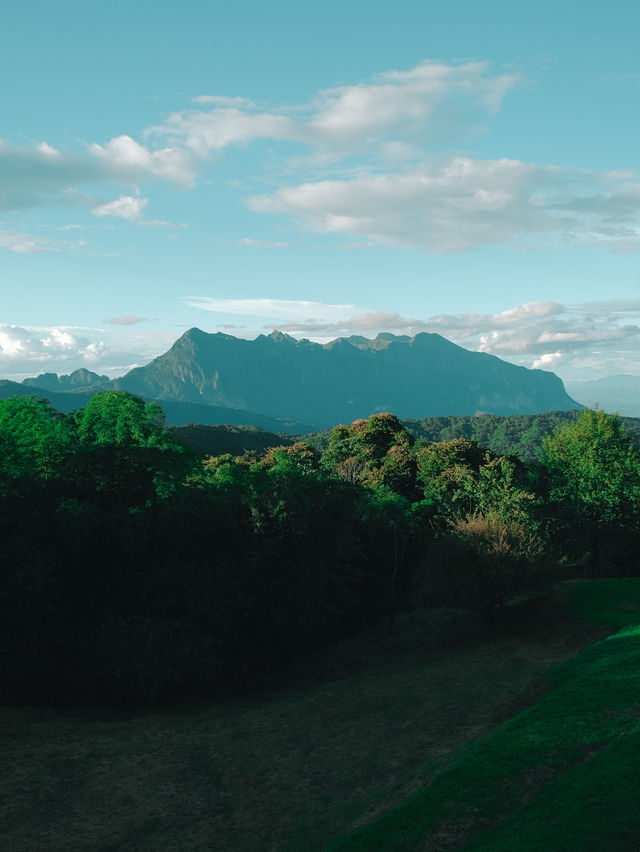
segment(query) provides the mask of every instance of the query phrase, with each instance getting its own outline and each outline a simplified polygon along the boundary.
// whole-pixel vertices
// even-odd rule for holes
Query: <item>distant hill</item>
[[[317,427],[330,426],[382,411],[391,411],[402,417],[472,415],[481,412],[505,415],[581,408],[565,391],[561,380],[552,373],[513,365],[486,353],[470,352],[436,334],[419,334],[413,337],[382,334],[373,340],[357,336],[338,339],[323,345],[293,338],[278,332],[249,341],[221,333],[209,334],[194,328],[183,334],[165,354],[109,383],[109,387],[130,391],[146,399],[223,407],[260,413],[264,416],[307,422]]]
[[[170,426],[169,430],[178,440],[190,447],[203,457],[227,454],[240,455],[246,451],[253,450],[262,456],[270,447],[281,446],[290,446],[294,442],[292,438],[264,430],[256,426],[244,425],[215,425],[207,426],[191,424],[183,426]]]
[[[182,426],[187,424],[214,425],[226,424],[255,426],[270,433],[289,433],[294,434],[307,433],[314,428],[313,424],[281,418],[264,416],[243,410],[200,404],[194,404],[161,399],[159,403],[164,411],[167,425],[172,426]],[[0,379],[0,400],[16,396],[25,396],[34,395],[49,401],[53,408],[65,414],[83,408],[96,393],[112,389],[111,385],[93,385],[90,390],[56,391]]]
[[[0,380],[0,399],[7,399],[12,397],[29,396],[33,395],[48,400],[53,408],[65,414],[84,407],[97,391],[58,392],[6,380]]]
[[[593,408],[596,404],[602,409],[609,412],[615,412],[631,417],[640,417],[640,376],[627,374],[607,376],[596,380],[584,382],[574,382],[569,385],[571,394],[584,405]]]
[[[52,391],[59,391],[64,392],[82,390],[104,384],[110,381],[109,377],[105,375],[101,375],[83,368],[79,368],[68,375],[59,375],[55,373],[43,373],[34,378],[28,378],[23,380],[22,384],[34,388]]]
[[[164,411],[167,425],[178,426],[193,424],[212,426],[217,425],[246,425],[258,427],[269,432],[297,434],[309,432],[314,428],[313,424],[284,418],[266,416],[241,409],[183,402],[165,399],[156,399],[158,403]],[[154,401],[148,397],[146,401]]]

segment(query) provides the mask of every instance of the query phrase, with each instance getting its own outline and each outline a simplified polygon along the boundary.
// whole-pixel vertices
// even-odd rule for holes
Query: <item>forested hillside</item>
[[[548,411],[544,414],[501,416],[487,414],[461,417],[428,417],[417,419],[405,419],[400,422],[415,438],[424,442],[447,441],[458,438],[475,441],[482,447],[503,455],[514,453],[524,462],[536,462],[545,437],[549,436],[558,428],[576,419],[580,411]],[[299,436],[321,453],[328,446],[332,429],[326,429]],[[640,418],[622,417],[622,421],[629,434],[640,437]]]
[[[391,625],[402,608],[446,605],[473,611],[491,625],[512,596],[543,589],[554,577],[637,574],[640,461],[637,445],[618,417],[588,410],[543,441],[541,459],[535,465],[485,449],[463,436],[429,443],[416,439],[393,414],[382,414],[335,428],[322,454],[303,442],[269,449],[201,458],[167,431],[161,409],[121,391],[96,394],[83,409],[65,417],[35,398],[13,398],[0,403],[0,531],[7,556],[0,599],[2,643],[6,651],[0,663],[7,700],[52,701],[68,700],[154,701],[177,695],[202,694],[228,683],[250,683],[256,675],[287,663],[292,654],[321,647],[339,637],[383,621]]]

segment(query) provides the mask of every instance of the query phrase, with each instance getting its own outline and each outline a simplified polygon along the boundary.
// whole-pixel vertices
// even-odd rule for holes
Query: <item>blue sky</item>
[[[429,2],[238,0],[232,2],[26,2],[5,7],[0,38],[0,376],[18,379],[45,371],[68,372],[81,365],[114,376],[163,352],[191,326],[248,337],[277,328],[322,341],[353,333],[436,331],[468,348],[486,351],[517,363],[554,370],[568,381],[624,372],[640,374],[640,63],[637,50],[640,8],[635,2]]]

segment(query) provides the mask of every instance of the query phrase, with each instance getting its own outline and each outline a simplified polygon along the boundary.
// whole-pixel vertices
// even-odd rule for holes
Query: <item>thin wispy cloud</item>
[[[290,247],[290,243],[278,241],[274,241],[262,239],[246,238],[246,237],[238,240],[238,245],[248,248],[255,249],[277,249],[288,248]]]
[[[327,304],[315,301],[295,300],[284,300],[264,298],[248,299],[218,299],[210,297],[197,297],[193,296],[185,299],[185,304],[195,308],[222,314],[229,314],[267,318],[271,317],[275,318],[296,320],[302,323],[318,321],[316,317],[326,322],[333,318],[346,318],[358,309],[353,304]]]
[[[486,62],[472,62],[457,64],[424,61],[408,71],[392,70],[374,75],[372,79],[358,84],[338,86],[320,91],[310,103],[262,111],[248,99],[198,95],[195,102],[210,109],[191,109],[174,113],[163,123],[149,129],[146,135],[170,139],[175,145],[184,146],[200,158],[233,145],[244,144],[261,139],[289,141],[344,154],[381,144],[407,145],[396,137],[412,137],[418,134],[437,134],[445,131],[455,111],[457,130],[461,121],[468,123],[478,118],[474,110],[488,115],[498,111],[506,94],[521,83],[517,73],[494,73]],[[446,102],[447,110],[440,109]]]
[[[85,241],[70,241],[53,239],[37,235],[10,231],[0,230],[0,250],[6,250],[21,254],[52,253],[71,252],[79,250],[85,245]]]
[[[471,350],[492,354],[529,367],[547,369],[581,363],[587,354],[598,353],[599,357],[620,360],[634,358],[640,343],[640,300],[617,300],[576,304],[565,304],[549,301],[529,302],[489,314],[472,313],[440,314],[425,318],[407,317],[392,311],[368,311],[349,305],[337,305],[315,302],[269,299],[221,300],[201,298],[188,300],[188,304],[218,313],[265,319],[262,329],[283,331],[299,338],[305,337],[321,342],[352,335],[373,337],[382,331],[411,336],[421,333],[437,333]]]
[[[118,316],[105,320],[106,323],[114,325],[131,326],[143,322],[148,318],[135,315],[124,315],[122,316]]]

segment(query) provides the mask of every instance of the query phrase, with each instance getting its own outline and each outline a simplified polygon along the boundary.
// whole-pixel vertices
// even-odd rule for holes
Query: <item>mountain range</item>
[[[572,383],[569,389],[572,395],[584,405],[590,407],[598,406],[605,411],[616,412],[629,417],[640,417],[640,375],[622,374],[608,376],[594,380]]]
[[[516,366],[490,354],[469,351],[436,334],[421,333],[412,337],[384,333],[371,340],[357,335],[322,344],[296,339],[278,331],[249,340],[192,328],[181,336],[168,351],[147,364],[111,381],[93,372],[79,369],[67,377],[44,373],[21,384],[1,382],[0,396],[38,392],[61,410],[80,408],[96,391],[125,390],[162,405],[169,423],[248,423],[273,431],[301,433],[389,410],[401,418],[487,413],[505,415],[576,409],[582,406],[568,395],[561,380],[551,372]]]
[[[288,418],[325,427],[388,410],[400,417],[470,415],[482,412],[505,415],[581,408],[566,392],[561,380],[553,373],[516,366],[489,354],[468,351],[439,335],[424,333],[412,337],[382,333],[372,340],[358,336],[340,338],[323,345],[276,332],[249,341],[221,333],[208,334],[194,327],[183,334],[165,354],[117,379],[109,385],[153,400],[212,405],[255,412],[274,418]]]

